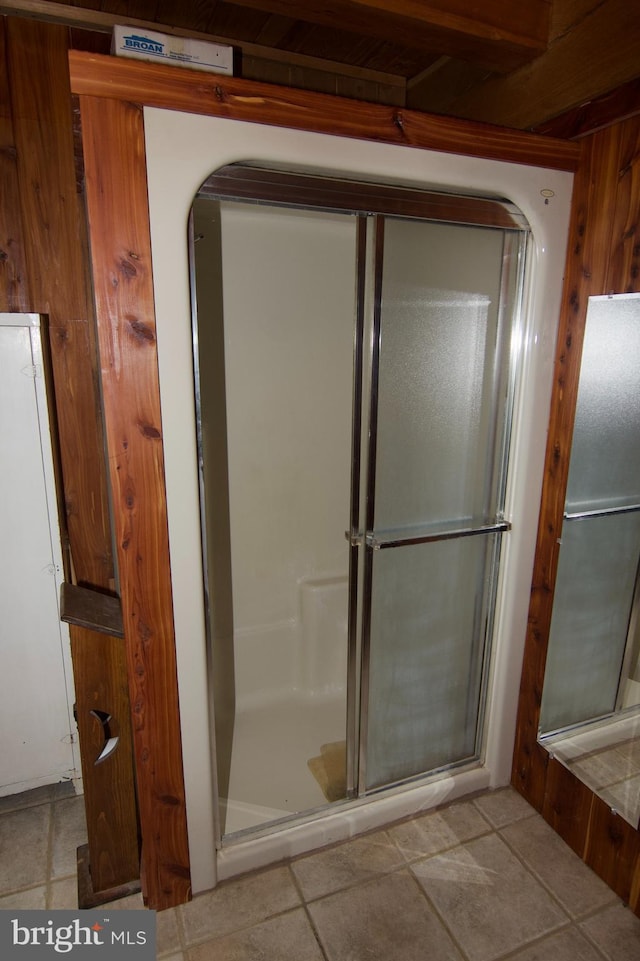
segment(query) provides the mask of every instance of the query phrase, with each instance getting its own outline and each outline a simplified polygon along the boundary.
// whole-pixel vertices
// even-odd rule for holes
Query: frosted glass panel
[[[386,219],[380,300],[380,333],[377,408],[377,447],[373,531],[367,531],[368,544],[383,546],[373,554],[366,776],[367,790],[476,757],[483,667],[487,659],[487,621],[491,607],[497,557],[496,534],[478,533],[478,528],[495,523],[501,513],[501,469],[506,432],[511,332],[517,283],[516,245],[506,232],[489,228]],[[453,535],[453,539],[420,542],[420,538]],[[458,536],[463,528],[475,533],[466,539]]]
[[[622,514],[575,521],[565,521],[557,576],[552,623],[549,642],[541,719],[542,730],[548,732],[614,712],[626,640],[640,547],[640,514]]]
[[[567,495],[567,511],[571,511],[640,503],[640,296],[619,296],[590,298],[582,360]]]
[[[615,712],[619,698],[619,688],[626,655],[627,637],[640,554],[640,509],[640,470],[640,298],[637,294],[590,298],[585,332],[560,553],[542,705],[541,730],[546,733]]]
[[[378,457],[375,526],[380,531],[493,513],[491,481],[495,408],[491,402],[494,388],[494,371],[504,372],[504,348],[497,340],[500,288],[503,260],[503,232],[494,230],[429,223],[387,220],[385,226],[378,412]]]
[[[475,755],[476,726],[481,680],[481,658],[488,545],[493,545],[495,534],[384,550],[374,553],[367,775],[368,788],[403,779]]]

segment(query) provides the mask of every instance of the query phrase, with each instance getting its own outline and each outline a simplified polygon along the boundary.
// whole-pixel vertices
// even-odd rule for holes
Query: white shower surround
[[[213,887],[218,879],[329,843],[485,787],[496,787],[509,782],[549,411],[553,363],[573,178],[566,172],[145,107],[145,127],[173,597],[192,885],[194,893]],[[289,826],[216,852],[200,539],[187,232],[187,220],[193,196],[211,171],[238,161],[259,161],[403,184],[510,198],[526,215],[534,234],[529,266],[522,386],[517,405],[506,517],[515,524],[505,543],[497,612],[483,764],[471,770],[362,801],[331,807],[323,818]]]

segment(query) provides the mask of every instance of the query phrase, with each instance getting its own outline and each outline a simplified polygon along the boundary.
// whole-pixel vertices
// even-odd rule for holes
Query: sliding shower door
[[[522,216],[507,203],[235,166],[211,175],[194,203],[192,244],[203,517],[218,781],[223,833],[232,833],[481,758],[483,713],[502,538],[508,529],[504,507],[527,228]]]
[[[500,534],[509,528],[504,519],[504,491],[510,407],[510,355],[519,283],[520,235],[489,228],[387,218],[378,222],[376,246],[374,361],[365,535],[365,627],[363,645],[368,682],[363,688],[364,718],[360,781],[363,791],[480,756],[481,708],[500,549]]]

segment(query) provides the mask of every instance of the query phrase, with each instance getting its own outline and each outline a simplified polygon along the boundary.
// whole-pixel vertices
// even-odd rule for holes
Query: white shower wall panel
[[[283,625],[283,645],[290,624],[299,621],[299,580],[348,568],[348,546],[343,532],[349,525],[351,421],[351,390],[354,314],[355,225],[353,217],[252,205],[221,203],[225,361],[234,629],[238,637],[251,637],[253,645],[261,632],[268,644]]]
[[[319,577],[300,582],[301,639],[298,647],[296,689],[308,697],[331,698],[346,694],[348,618],[348,578],[346,574],[342,576]]]
[[[298,617],[266,625],[236,630],[234,634],[236,705],[238,712],[255,709],[293,698],[336,699],[346,697],[347,654],[348,579],[347,574],[320,576],[300,581],[298,585]]]

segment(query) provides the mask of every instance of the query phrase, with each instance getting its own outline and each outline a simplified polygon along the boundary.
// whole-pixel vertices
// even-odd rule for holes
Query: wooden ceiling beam
[[[549,120],[539,125],[535,132],[563,139],[576,139],[588,136],[609,126],[640,115],[640,77],[598,98],[588,101],[573,109]]]
[[[524,4],[514,4],[512,0],[485,0],[481,3],[470,4],[468,0],[307,0],[303,5],[297,0],[237,0],[239,5],[338,29],[394,42],[413,48],[469,60],[497,73],[507,73],[529,62],[544,52],[548,44],[551,6],[551,0],[529,0]]]
[[[552,41],[547,52],[530,64],[505,77],[491,77],[448,105],[448,112],[455,116],[520,129],[537,128],[547,120],[632,81],[640,76],[640,19],[635,5],[626,0],[604,0],[587,10],[581,9],[578,18]]]

